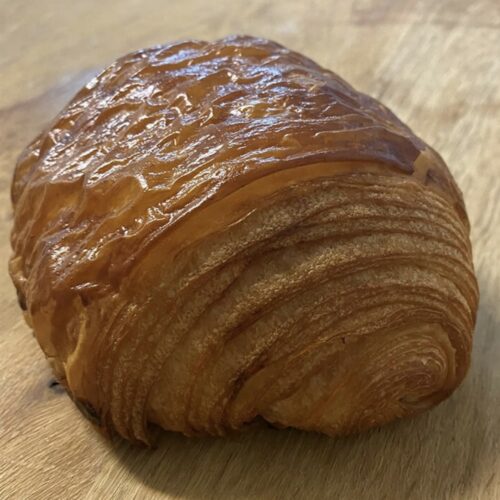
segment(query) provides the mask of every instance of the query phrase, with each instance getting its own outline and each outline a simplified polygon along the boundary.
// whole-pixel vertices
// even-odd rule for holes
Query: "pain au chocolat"
[[[428,409],[448,396],[464,378],[469,364],[478,293],[472,262],[468,220],[461,194],[442,158],[383,105],[298,53],[266,40],[236,36],[214,42],[188,41],[141,50],[124,56],[87,84],[19,158],[12,186],[14,217],[10,271],[26,318],[61,384],[98,425],[133,441],[149,442],[152,425],[191,435],[220,435],[263,419],[276,426],[318,431],[334,436],[359,431]]]

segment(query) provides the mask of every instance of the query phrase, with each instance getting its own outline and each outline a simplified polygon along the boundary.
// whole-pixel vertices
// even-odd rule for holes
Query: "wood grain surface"
[[[297,0],[220,0],[212,3],[204,0],[30,1],[0,1],[0,357],[0,499],[84,498],[89,499],[167,498],[350,499],[500,499],[500,0]],[[302,52],[337,72],[359,89],[380,99],[444,156],[464,193],[471,222],[475,261],[481,293],[472,367],[462,387],[448,400],[428,414],[363,435],[339,439],[288,430],[257,429],[226,439],[190,439],[164,432],[156,450],[136,448],[123,442],[108,442],[92,428],[53,379],[43,356],[22,317],[7,272],[11,218],[9,190],[14,163],[22,149],[92,75],[115,58],[133,49],[182,38],[214,39],[230,33],[244,33],[268,37]]]

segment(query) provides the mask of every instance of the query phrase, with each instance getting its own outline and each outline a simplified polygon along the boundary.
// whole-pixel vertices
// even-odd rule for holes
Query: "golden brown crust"
[[[81,90],[46,131],[27,148],[18,163],[11,189],[15,213],[10,270],[28,319],[56,374],[101,424],[130,439],[148,441],[147,422],[189,434],[217,434],[240,428],[260,415],[272,423],[336,434],[364,429],[422,410],[446,397],[461,381],[468,367],[477,302],[477,287],[472,265],[468,223],[461,195],[443,160],[379,102],[354,90],[336,75],[272,42],[248,37],[231,37],[213,43],[191,41],[143,50],[118,60]]]

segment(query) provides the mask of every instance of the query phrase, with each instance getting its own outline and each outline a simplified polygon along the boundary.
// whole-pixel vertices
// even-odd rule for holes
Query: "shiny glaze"
[[[215,42],[189,41],[137,51],[120,59],[87,84],[54,121],[25,151],[18,163],[12,190],[12,196],[16,211],[12,241],[15,253],[24,257],[17,277],[18,289],[26,276],[47,285],[46,290],[67,292],[68,287],[91,293],[107,284],[114,288],[140,254],[190,213],[249,182],[272,171],[318,162],[347,161],[376,162],[406,174],[414,174],[416,158],[429,148],[385,107],[375,100],[356,91],[340,78],[303,56],[270,41],[248,37],[231,37]],[[460,196],[445,166],[439,167],[440,158],[431,150],[434,166],[431,176],[425,167],[423,181],[432,179],[461,204]]]

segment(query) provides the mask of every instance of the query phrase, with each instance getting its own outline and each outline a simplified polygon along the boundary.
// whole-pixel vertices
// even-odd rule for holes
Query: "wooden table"
[[[138,498],[386,499],[500,498],[500,4],[499,0],[361,0],[343,1],[231,0],[207,1],[124,0],[114,3],[103,1],[1,1],[0,5],[0,298],[0,499],[57,498],[117,499]],[[229,33],[249,33],[275,39],[333,69],[358,88],[382,100],[444,156],[463,190],[472,225],[472,236],[481,295],[472,368],[463,386],[446,402],[425,415],[362,436],[334,440],[314,434],[266,429],[227,439],[191,439],[165,432],[156,450],[137,449],[122,442],[109,443],[97,434],[53,381],[42,354],[22,318],[6,269],[10,251],[8,237],[11,221],[9,188],[14,162],[20,152],[83,83],[114,58],[136,48],[186,37],[213,39]]]

